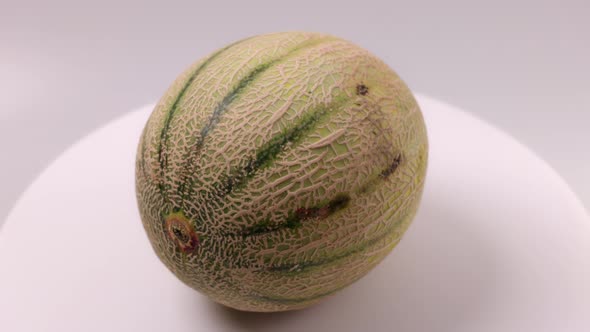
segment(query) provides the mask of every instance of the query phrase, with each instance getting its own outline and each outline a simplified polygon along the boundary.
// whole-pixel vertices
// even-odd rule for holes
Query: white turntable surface
[[[318,305],[302,311],[272,314],[243,313],[217,305],[182,284],[159,261],[152,251],[139,220],[134,193],[134,159],[138,138],[152,107],[145,107],[129,114],[84,138],[64,153],[46,169],[21,197],[0,232],[0,331],[176,331],[321,331],[325,332],[380,331],[504,331],[590,331],[590,221],[582,205],[560,177],[545,163],[511,137],[460,110],[424,96],[418,96],[427,124],[431,149],[425,191],[418,215],[399,245],[378,267],[358,282]]]

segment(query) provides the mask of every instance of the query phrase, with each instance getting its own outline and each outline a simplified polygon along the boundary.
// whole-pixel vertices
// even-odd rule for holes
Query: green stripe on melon
[[[276,311],[302,308],[318,301],[360,278],[383,259],[399,241],[414,216],[420,200],[427,163],[427,137],[421,113],[409,89],[389,67],[366,51],[346,41],[327,35],[291,32],[258,36],[234,43],[197,62],[178,78],[158,103],[143,131],[138,149],[136,176],[136,192],[143,225],[158,256],[182,281],[219,302],[238,309],[253,311]]]

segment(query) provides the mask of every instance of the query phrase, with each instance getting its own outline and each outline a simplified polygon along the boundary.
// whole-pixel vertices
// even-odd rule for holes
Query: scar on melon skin
[[[358,95],[360,95],[364,96],[368,94],[369,93],[369,89],[365,84],[361,83],[356,86],[356,91]]]
[[[195,250],[199,244],[199,239],[190,221],[184,216],[182,212],[176,212],[165,216],[165,225],[167,234],[177,245],[180,250],[185,253],[189,253]]]

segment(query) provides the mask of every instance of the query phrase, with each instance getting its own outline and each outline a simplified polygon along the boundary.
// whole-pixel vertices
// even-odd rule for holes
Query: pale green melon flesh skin
[[[315,33],[289,32],[257,36],[239,41],[217,51],[197,62],[180,75],[157,104],[142,133],[136,157],[136,193],[143,226],[158,257],[183,282],[220,303],[240,310],[266,312],[299,309],[312,305],[359,279],[380,262],[398,243],[415,215],[422,194],[427,165],[428,143],[422,114],[410,90],[388,66],[364,49],[336,37]]]

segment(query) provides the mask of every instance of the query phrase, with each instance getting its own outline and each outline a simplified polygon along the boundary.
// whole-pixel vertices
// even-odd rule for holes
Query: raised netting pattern
[[[144,130],[138,149],[136,180],[138,200],[145,229],[159,257],[183,281],[220,302],[244,310],[271,311],[304,307],[360,278],[380,261],[398,242],[414,215],[421,195],[427,162],[427,141],[422,115],[408,88],[386,65],[363,49],[335,37],[309,33],[281,33],[245,39],[218,51],[193,65],[177,79],[157,105]]]

